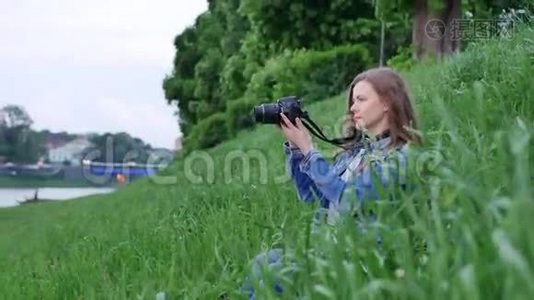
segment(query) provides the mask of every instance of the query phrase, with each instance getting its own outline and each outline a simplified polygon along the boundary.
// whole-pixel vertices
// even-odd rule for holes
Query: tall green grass
[[[0,210],[0,295],[6,299],[151,299],[163,291],[168,299],[215,299],[225,294],[231,299],[240,298],[239,286],[249,271],[249,262],[258,253],[275,247],[285,249],[289,260],[296,260],[300,268],[285,281],[283,298],[326,299],[379,299],[384,298],[417,299],[486,298],[529,299],[534,298],[534,218],[531,163],[534,110],[534,30],[527,29],[516,33],[512,39],[479,44],[460,55],[435,65],[421,65],[405,75],[414,97],[425,143],[424,148],[413,148],[408,175],[417,185],[413,191],[394,194],[395,202],[379,201],[376,206],[380,222],[370,226],[366,233],[357,235],[351,226],[310,238],[309,227],[315,206],[298,203],[292,184],[286,180],[280,132],[270,126],[261,126],[209,151],[179,159],[157,178],[147,178],[108,194],[59,203],[48,203]],[[345,107],[344,95],[306,107],[318,123],[328,125],[339,118]],[[239,149],[249,158],[260,153],[265,160],[251,159],[250,181],[240,175],[247,166],[241,163],[225,164]],[[209,176],[210,167],[199,158],[208,156],[213,163],[214,177]],[[259,299],[276,297],[268,289],[258,291]],[[330,156],[336,150],[318,143],[324,154]],[[384,243],[380,249],[375,245],[378,231]],[[336,132],[333,126],[326,127],[330,135]],[[267,180],[262,180],[261,170],[267,171]]]

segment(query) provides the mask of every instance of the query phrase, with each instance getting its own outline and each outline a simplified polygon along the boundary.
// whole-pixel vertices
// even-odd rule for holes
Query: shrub
[[[408,46],[404,47],[399,47],[396,54],[387,61],[387,66],[398,71],[409,71],[413,67],[415,62],[412,56],[413,51],[413,46]]]
[[[212,115],[196,124],[190,134],[185,138],[184,143],[185,152],[188,152],[193,149],[203,149],[212,147],[229,137],[229,134],[227,124],[227,118],[225,114],[221,112]]]
[[[241,98],[229,102],[227,105],[227,112],[226,110],[227,118],[227,126],[230,134],[235,135],[238,130],[241,129],[253,127],[255,122],[253,118],[252,111],[253,108],[256,103],[250,99],[246,98]]]
[[[244,96],[255,102],[268,101],[273,101],[281,97],[291,95],[297,95],[310,102],[336,95],[347,87],[353,77],[359,72],[369,66],[371,61],[367,49],[360,45],[350,45],[337,47],[327,51],[307,50],[287,51],[282,54],[267,61],[265,67],[253,75]]]

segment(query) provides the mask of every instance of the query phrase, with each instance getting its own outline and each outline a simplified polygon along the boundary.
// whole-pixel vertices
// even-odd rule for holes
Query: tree
[[[17,142],[13,146],[13,150],[11,154],[11,161],[18,163],[34,163],[38,161],[40,157],[44,154],[44,148],[41,140],[38,133],[29,129],[20,130],[17,136]]]
[[[34,122],[23,107],[15,105],[9,105],[4,107],[0,111],[0,141],[2,141],[4,145],[0,147],[0,155],[5,157],[10,161],[20,163],[32,163],[36,162],[43,151],[40,140],[39,135],[31,130],[31,126]]]
[[[375,44],[378,33],[371,28],[379,28],[379,23],[374,18],[372,5],[367,1],[336,0],[326,1],[286,0],[270,1],[243,0],[239,11],[248,17],[252,27],[257,28],[261,39],[268,41],[276,50],[305,48],[310,49],[327,49],[331,47],[351,43],[366,43]]]
[[[413,42],[415,50],[414,54],[415,58],[419,59],[429,55],[439,58],[446,56],[459,51],[459,43],[458,39],[454,37],[454,22],[460,18],[461,14],[461,0],[430,1],[426,0],[413,0],[413,27],[412,32]]]
[[[7,157],[10,152],[10,147],[5,137],[5,133],[6,127],[0,124],[0,157],[8,158]],[[0,121],[1,123],[1,119]]]
[[[83,155],[84,159],[88,159],[101,162],[112,162],[121,163],[131,161],[142,163],[146,163],[152,148],[149,144],[145,144],[141,139],[133,137],[126,133],[123,132],[115,134],[109,133],[93,136],[89,139],[94,146],[85,150]]]
[[[33,121],[29,115],[23,107],[15,105],[7,105],[1,109],[0,116],[3,116],[3,122],[0,123],[9,128],[19,127],[23,127],[28,128],[33,124]]]
[[[531,5],[528,0],[415,0],[374,0],[374,4],[378,11],[377,18],[387,18],[388,12],[395,10],[406,11],[410,12],[412,21],[412,44],[414,51],[412,56],[416,59],[421,59],[428,56],[437,58],[441,58],[460,51],[460,46],[461,38],[457,35],[461,34],[458,21],[462,19],[462,11],[468,11],[473,14],[475,18],[486,19],[493,18],[504,9],[513,7],[517,8],[522,7],[527,7]]]

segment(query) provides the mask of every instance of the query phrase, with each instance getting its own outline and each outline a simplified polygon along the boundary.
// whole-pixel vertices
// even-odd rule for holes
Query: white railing
[[[83,160],[82,163],[83,166],[108,167],[127,167],[146,168],[157,169],[161,169],[165,168],[168,164],[141,164],[134,162],[119,163],[105,162],[96,162],[88,160]]]

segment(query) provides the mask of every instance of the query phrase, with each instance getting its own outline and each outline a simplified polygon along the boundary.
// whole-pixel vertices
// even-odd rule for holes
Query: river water
[[[86,188],[38,188],[38,197],[42,199],[57,200],[63,200],[81,197],[96,194],[108,193],[112,192],[115,188],[103,188],[97,187],[93,188],[90,187]],[[35,192],[35,188],[0,188],[0,207],[4,207],[15,206],[19,204],[17,201],[23,201],[28,198],[33,198]]]

